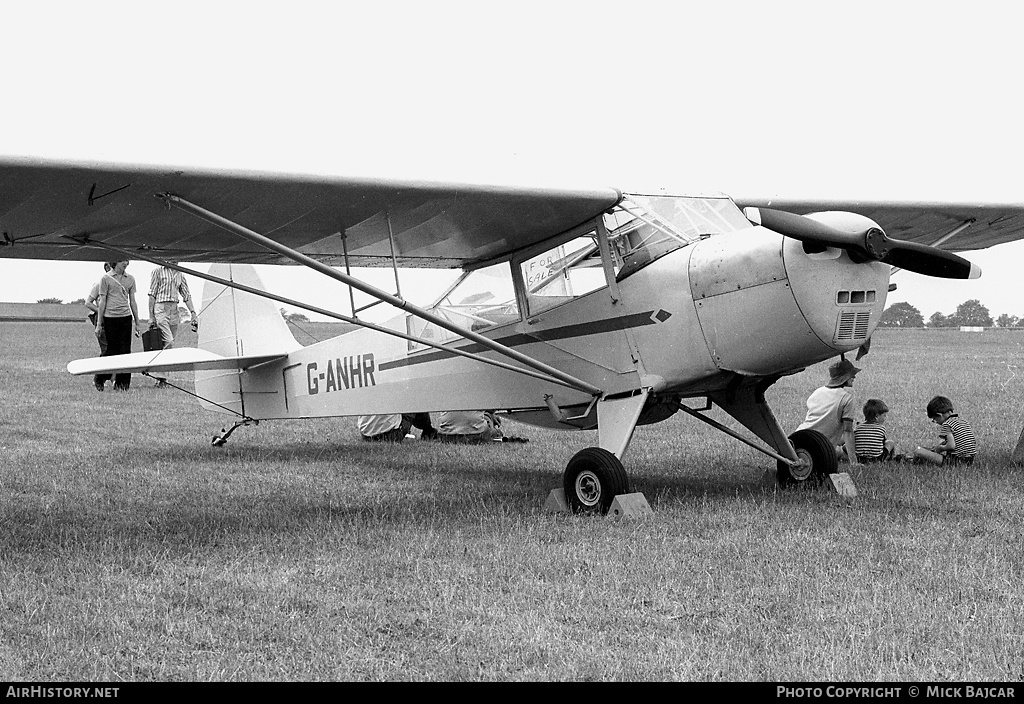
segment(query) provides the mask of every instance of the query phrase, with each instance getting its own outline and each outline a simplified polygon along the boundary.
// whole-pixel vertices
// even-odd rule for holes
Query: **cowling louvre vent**
[[[835,338],[836,341],[843,341],[862,340],[867,338],[870,315],[870,311],[848,312],[845,311],[840,313]]]

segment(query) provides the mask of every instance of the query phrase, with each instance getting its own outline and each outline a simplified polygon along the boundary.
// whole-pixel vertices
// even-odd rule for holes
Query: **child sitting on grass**
[[[943,396],[935,396],[927,405],[926,410],[930,421],[940,425],[939,435],[940,441],[929,448],[917,447],[914,454],[915,460],[924,461],[947,466],[964,464],[968,465],[973,462],[977,451],[977,441],[971,425],[956,414],[951,400]]]
[[[897,459],[894,441],[888,440],[884,424],[886,420],[889,409],[881,399],[868,399],[863,408],[864,422],[857,425],[854,432],[854,442],[858,462],[869,463]]]

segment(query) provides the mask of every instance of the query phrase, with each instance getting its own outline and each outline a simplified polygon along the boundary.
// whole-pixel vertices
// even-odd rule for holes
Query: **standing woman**
[[[102,277],[99,286],[99,296],[97,300],[97,319],[96,332],[97,336],[106,335],[107,347],[101,356],[110,356],[131,353],[132,336],[138,337],[137,310],[135,297],[136,287],[135,279],[125,272],[129,262],[125,260],[110,263],[113,269]],[[114,376],[113,390],[127,391],[130,385],[131,373],[124,373]],[[95,375],[94,382],[97,391],[103,391],[105,383],[112,377],[108,374]]]

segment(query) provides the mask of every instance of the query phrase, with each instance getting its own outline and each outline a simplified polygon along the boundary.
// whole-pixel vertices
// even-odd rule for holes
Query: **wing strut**
[[[176,263],[149,256],[139,251],[126,249],[103,242],[91,240],[86,243],[73,237],[68,238],[80,243],[100,247],[126,256],[133,259],[140,259],[231,288],[339,320],[375,331],[465,357],[477,361],[552,383],[575,388],[566,382],[541,373],[496,360],[487,358],[477,354],[410,335],[366,321],[298,301],[182,266]]]
[[[167,203],[241,237],[276,252],[305,266],[435,325],[479,344],[489,349],[560,381],[565,385],[595,396],[603,395],[602,390],[584,381],[472,331],[460,327],[415,305],[339,271],[310,257],[170,193],[155,194]],[[444,349],[453,351],[457,348],[447,347]]]

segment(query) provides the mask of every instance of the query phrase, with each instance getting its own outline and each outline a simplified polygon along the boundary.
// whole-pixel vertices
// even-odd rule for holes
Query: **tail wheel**
[[[779,461],[777,477],[780,486],[791,486],[822,481],[826,475],[837,472],[838,462],[835,448],[829,439],[818,431],[806,429],[797,431],[788,437],[800,461],[794,467]]]
[[[574,455],[567,465],[564,475],[563,483],[566,499],[572,511],[576,513],[607,513],[615,496],[629,492],[628,478],[622,463],[613,453],[598,447],[584,448]]]

